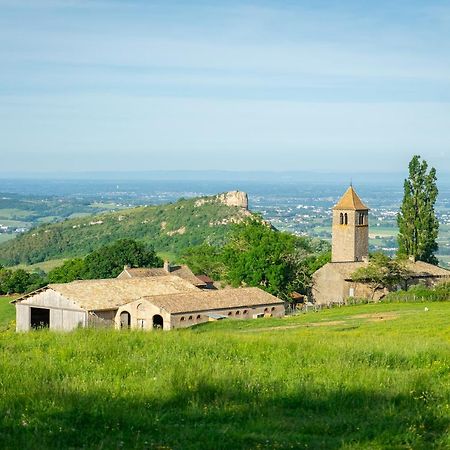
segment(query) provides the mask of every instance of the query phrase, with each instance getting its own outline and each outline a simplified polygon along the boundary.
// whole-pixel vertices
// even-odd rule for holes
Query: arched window
[[[231,310],[229,313],[228,311],[228,316],[231,316],[232,314]]]
[[[193,316],[189,316],[188,320],[193,320]]]
[[[244,315],[248,313],[248,310],[244,310],[243,313]]]
[[[343,213],[340,213],[340,224],[343,225],[344,221],[344,217]]]
[[[240,311],[239,310],[235,312],[235,315],[240,315]]]
[[[344,224],[347,225],[348,223],[348,216],[346,212],[344,215]]]
[[[180,321],[185,321],[185,317],[183,315],[180,319]]]
[[[201,319],[201,315],[197,315],[196,319],[199,320]]]
[[[363,213],[359,213],[359,219],[358,224],[360,225],[364,225],[365,221],[365,214]]]
[[[272,306],[271,311],[274,311],[275,309],[275,307],[273,307]]]

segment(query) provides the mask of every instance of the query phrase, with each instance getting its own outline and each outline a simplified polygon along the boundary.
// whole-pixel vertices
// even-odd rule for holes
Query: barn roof
[[[184,265],[170,267],[170,272],[163,268],[125,268],[123,272],[119,276],[119,278],[127,278],[159,277],[161,276],[174,275],[179,277],[189,282],[195,286],[206,287],[206,283],[202,280],[195,276],[188,266]]]
[[[352,186],[350,186],[333,209],[342,210],[358,210],[367,211],[368,207],[362,202],[360,198],[355,191]]]
[[[410,273],[411,278],[450,277],[450,271],[446,269],[421,261],[411,261],[407,260],[405,263],[405,267]],[[328,263],[326,266],[331,268],[342,276],[345,280],[350,280],[354,272],[361,267],[367,267],[368,263],[366,262],[336,262],[332,263]]]
[[[248,307],[260,305],[274,305],[285,304],[282,300],[256,287],[247,288],[227,289],[213,291],[209,290],[205,291],[200,290],[172,295],[167,295],[151,296],[145,298],[148,302],[171,313],[182,313],[206,311],[217,310],[241,307]]]
[[[138,278],[118,279],[80,280],[62,284],[49,284],[45,289],[50,289],[75,302],[82,308],[88,310],[103,310],[114,309],[120,306],[146,296],[169,295],[177,294],[183,292],[200,291],[190,283],[176,276],[167,275],[165,276]],[[19,298],[17,302],[30,296],[30,295]]]

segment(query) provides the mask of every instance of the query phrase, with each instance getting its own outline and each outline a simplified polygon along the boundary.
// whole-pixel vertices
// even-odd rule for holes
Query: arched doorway
[[[131,316],[129,312],[125,311],[122,311],[120,315],[120,327],[123,328],[130,328],[131,324]]]
[[[163,329],[163,319],[161,315],[154,315],[153,318],[153,328],[156,329]]]

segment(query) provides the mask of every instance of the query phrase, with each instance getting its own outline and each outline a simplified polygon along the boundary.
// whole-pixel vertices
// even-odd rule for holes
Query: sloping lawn
[[[2,448],[41,449],[62,448],[123,449],[299,449],[415,449],[450,448],[450,303],[354,306],[282,319],[263,319],[241,322],[223,321],[191,329],[168,332],[120,332],[100,330],[81,330],[65,334],[42,331],[20,334],[9,331],[0,334],[0,438]]]
[[[0,296],[0,332],[6,329],[12,320],[13,321],[15,318],[15,310],[14,306],[9,303],[14,298],[4,296]]]

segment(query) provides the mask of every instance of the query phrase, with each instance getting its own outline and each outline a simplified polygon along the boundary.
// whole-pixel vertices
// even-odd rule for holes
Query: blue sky
[[[157,170],[178,169],[342,171],[398,171],[404,169],[412,154],[419,153],[440,170],[448,172],[450,157],[450,1],[219,1],[69,0],[0,0],[0,172]]]

